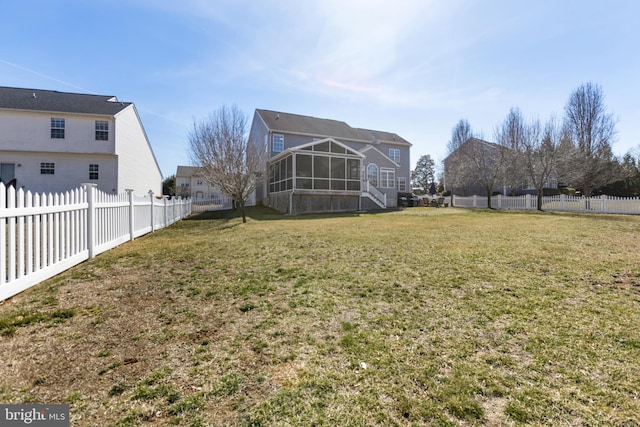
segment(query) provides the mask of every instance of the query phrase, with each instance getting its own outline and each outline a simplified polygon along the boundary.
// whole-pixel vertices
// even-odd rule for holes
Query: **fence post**
[[[605,213],[609,212],[608,211],[608,200],[607,196],[603,194],[601,197],[602,199],[602,211]]]
[[[16,259],[16,217],[13,216],[8,218],[7,223],[8,223],[7,227],[8,233],[7,232],[8,242],[7,246],[8,260],[8,282],[14,281],[16,277],[15,273]],[[7,208],[11,209],[16,207],[16,194],[14,186],[7,186]]]
[[[503,195],[499,194],[496,196],[497,202],[497,208],[500,209],[502,208],[502,196]]]
[[[566,195],[564,194],[560,194],[560,208],[561,210],[565,210],[566,202]]]
[[[527,210],[531,209],[531,196],[530,194],[526,194],[526,208]]]
[[[81,185],[85,192],[86,198],[88,204],[87,213],[87,231],[86,229],[87,237],[87,246],[89,258],[95,258],[95,239],[96,233],[95,214],[96,210],[95,205],[95,192],[98,184],[90,183],[83,183]]]
[[[0,286],[6,282],[6,255],[4,249],[0,254]],[[7,223],[5,218],[0,218],[0,248],[4,248],[6,244],[6,239]],[[4,184],[0,181],[0,210],[6,209],[6,189]]]
[[[135,211],[134,206],[133,193],[134,189],[124,189],[127,193],[129,204],[129,225],[130,241],[134,241],[135,222],[134,213]]]
[[[155,232],[154,210],[154,199],[153,201],[154,194],[152,190],[149,190],[148,194],[150,199],[151,227],[151,232]]]
[[[164,205],[163,208],[164,222],[164,226],[165,228],[169,225],[168,220],[168,215],[167,210],[168,206],[167,201],[167,196],[163,196],[163,201]]]
[[[473,198],[473,203],[472,205],[474,208],[477,207],[477,197],[474,193]]]

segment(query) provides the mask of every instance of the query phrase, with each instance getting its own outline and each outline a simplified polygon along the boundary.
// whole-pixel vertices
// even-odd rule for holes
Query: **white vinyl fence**
[[[233,200],[225,195],[217,193],[212,198],[208,199],[197,198],[191,199],[192,209],[192,213],[199,213],[211,211],[229,210],[233,208]],[[245,205],[246,206],[255,206],[255,191],[249,197]]]
[[[167,226],[191,214],[191,200],[158,198],[151,192],[143,196],[137,196],[130,190],[120,195],[111,195],[98,191],[95,184],[83,184],[80,188],[60,194],[36,194],[12,187],[6,187],[0,182],[0,302],[44,280],[54,276],[96,255],[142,235]]]
[[[597,213],[628,214],[640,214],[640,198],[625,197],[613,197],[604,195],[593,197],[580,197],[564,195],[558,195],[556,196],[544,196],[542,199],[542,210],[550,210]],[[528,195],[513,197],[497,195],[492,197],[491,202],[491,207],[495,209],[509,209],[532,210],[537,209],[537,196]],[[474,196],[466,197],[454,196],[453,203],[455,207],[480,208],[487,208],[487,196]]]

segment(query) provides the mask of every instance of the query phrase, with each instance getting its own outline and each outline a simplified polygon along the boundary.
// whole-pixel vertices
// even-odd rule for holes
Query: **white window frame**
[[[89,179],[92,180],[98,180],[99,178],[99,165],[97,164],[89,164]]]
[[[377,187],[379,182],[379,169],[377,165],[373,163],[370,163],[366,168],[366,179],[369,183],[375,187]],[[375,180],[370,179],[372,175],[372,174],[369,169],[374,170],[371,168],[375,168]]]
[[[380,168],[380,188],[395,188],[395,169],[387,168]]]
[[[66,133],[65,129],[66,123],[65,118],[61,118],[51,117],[51,139],[65,139]]]
[[[96,120],[95,123],[95,140],[98,141],[108,141],[109,139],[109,122],[105,120]]]
[[[40,165],[40,174],[43,175],[54,175],[55,173],[55,163],[51,162],[41,162]]]
[[[272,136],[272,150],[274,153],[278,153],[284,151],[284,135],[282,134],[275,134],[275,132]]]
[[[398,180],[398,191],[403,192],[407,192],[407,178],[405,177],[399,177]]]
[[[400,149],[394,148],[389,148],[389,158],[395,162],[398,163],[400,162]]]

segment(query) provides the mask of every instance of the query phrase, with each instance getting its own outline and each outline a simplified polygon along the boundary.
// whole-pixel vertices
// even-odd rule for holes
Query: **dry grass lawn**
[[[627,216],[416,208],[391,213],[288,217],[258,207],[250,211],[247,225],[226,213],[196,216],[103,254],[0,304],[0,402],[70,403],[73,426],[177,425],[182,426],[276,426],[639,425],[640,415],[640,217]]]

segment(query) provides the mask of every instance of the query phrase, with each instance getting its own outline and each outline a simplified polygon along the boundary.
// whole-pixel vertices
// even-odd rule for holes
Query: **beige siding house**
[[[83,183],[95,183],[100,190],[109,193],[120,193],[127,189],[132,189],[140,195],[151,191],[157,194],[162,193],[162,174],[134,104],[130,102],[119,102],[115,96],[92,95],[61,92],[47,90],[0,87],[0,179],[3,183],[34,192],[48,192],[57,193],[76,188]]]

